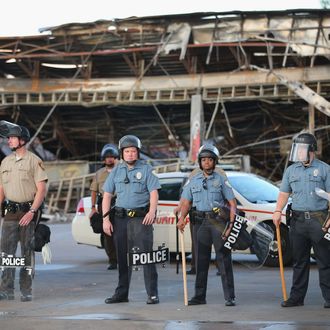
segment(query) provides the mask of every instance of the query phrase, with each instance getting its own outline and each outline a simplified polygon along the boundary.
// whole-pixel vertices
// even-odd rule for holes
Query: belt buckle
[[[134,210],[129,210],[131,209],[127,210],[127,215],[130,217],[134,217],[136,213]]]
[[[311,219],[310,214],[310,213],[311,212],[308,211],[304,212],[304,218],[307,220]]]

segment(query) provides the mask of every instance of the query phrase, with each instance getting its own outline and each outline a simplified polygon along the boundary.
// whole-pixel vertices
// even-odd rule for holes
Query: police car
[[[271,182],[260,176],[250,173],[231,171],[226,171],[227,176],[235,195],[239,209],[245,212],[245,217],[254,223],[264,222],[273,228],[275,234],[275,229],[272,222],[272,214],[275,209],[277,199],[279,191],[278,187]],[[160,246],[164,243],[169,249],[171,253],[175,253],[177,249],[176,220],[173,210],[178,205],[182,188],[189,177],[189,172],[171,172],[165,173],[157,174],[160,180],[161,186],[157,211],[157,215],[154,227],[154,236],[155,246]],[[91,245],[102,248],[103,246],[103,238],[102,234],[95,234],[92,230],[88,216],[91,208],[91,201],[90,197],[85,197],[79,201],[75,217],[72,222],[72,230],[73,238],[77,243]],[[281,233],[283,261],[285,265],[291,263],[291,253],[289,247],[289,231],[285,221],[285,215],[283,212],[282,216]],[[265,266],[278,266],[278,257],[277,244],[271,244],[271,250],[265,262]],[[189,230],[185,230],[185,248],[186,252],[191,252],[191,242]],[[249,248],[242,253],[251,253]]]

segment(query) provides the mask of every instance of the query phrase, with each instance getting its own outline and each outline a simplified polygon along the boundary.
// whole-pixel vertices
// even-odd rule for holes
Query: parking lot
[[[172,263],[164,268],[159,267],[159,287],[160,305],[146,305],[146,295],[143,282],[143,275],[141,271],[133,272],[129,299],[129,303],[109,305],[104,304],[104,299],[112,294],[117,284],[117,270],[108,271],[104,250],[89,246],[77,245],[72,238],[70,223],[50,224],[52,232],[51,248],[53,256],[52,264],[43,266],[40,254],[37,255],[37,264],[34,285],[34,300],[25,304],[19,301],[18,282],[16,286],[16,299],[12,301],[0,301],[0,311],[1,329],[93,329],[201,329],[309,329],[330,329],[330,317],[329,310],[323,308],[323,301],[318,285],[318,276],[315,264],[312,264],[310,283],[307,298],[303,307],[285,309],[280,307],[282,296],[279,269],[264,267],[252,270],[241,265],[240,255],[235,256],[234,266],[237,301],[237,307],[225,307],[220,281],[214,265],[210,265],[207,300],[207,304],[198,306],[184,306],[182,272],[176,273],[176,264]],[[188,296],[192,297],[194,285],[194,276],[188,276]],[[286,268],[285,273],[288,291],[291,283],[291,268]]]

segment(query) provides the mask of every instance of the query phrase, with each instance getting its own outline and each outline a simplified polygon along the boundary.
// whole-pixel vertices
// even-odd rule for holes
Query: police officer
[[[182,195],[183,202],[182,203],[180,219],[177,226],[182,232],[185,226],[185,218],[191,206],[196,207],[195,216],[194,234],[196,238],[197,250],[197,272],[195,286],[195,295],[188,301],[188,305],[193,305],[206,304],[207,279],[211,253],[212,244],[214,244],[218,266],[219,265],[226,306],[235,306],[235,302],[234,281],[231,254],[229,249],[222,249],[225,238],[229,233],[235,216],[236,206],[236,201],[231,187],[226,177],[216,172],[215,167],[219,157],[219,152],[217,148],[211,145],[206,144],[200,148],[198,156],[199,165],[202,171],[191,178],[184,187]],[[214,210],[225,209],[226,203],[230,205],[229,223],[225,223],[229,219],[219,218]]]
[[[102,206],[103,186],[106,179],[108,175],[116,164],[119,157],[119,152],[116,146],[112,144],[107,144],[103,146],[101,153],[101,159],[104,163],[104,167],[100,168],[95,174],[92,181],[90,188],[91,192],[91,201],[92,205],[91,212],[89,216],[93,222],[94,219],[102,225],[103,221],[102,214]],[[104,245],[105,250],[109,259],[109,263],[108,270],[112,270],[117,269],[117,259],[113,236],[110,236],[103,233],[102,235],[103,239]]]
[[[191,240],[191,259],[190,266],[191,264],[191,269],[186,271],[187,276],[188,275],[195,275],[196,273],[196,249],[195,244],[196,238],[194,234],[194,226],[195,222],[194,217],[194,213],[192,209],[190,209],[189,214],[189,225]],[[180,214],[183,201],[183,199],[181,198],[178,205],[174,210],[173,212],[175,215]],[[198,173],[202,172],[203,171],[199,168],[195,168],[191,173],[188,178],[189,180]],[[225,171],[222,168],[216,167],[215,170],[217,172],[221,175],[227,178]],[[218,270],[216,274],[221,276],[221,273],[218,264],[217,266]]]
[[[284,173],[277,202],[276,209],[273,215],[273,221],[276,226],[280,226],[282,211],[288,201],[290,193],[292,197],[292,217],[290,223],[290,237],[292,249],[293,261],[293,278],[290,296],[287,300],[281,303],[281,307],[291,307],[304,305],[304,301],[308,286],[310,263],[310,256],[311,246],[313,248],[319,272],[319,282],[323,297],[325,301],[324,308],[330,308],[330,252],[329,243],[323,237],[324,233],[321,228],[326,222],[328,214],[328,202],[318,196],[315,192],[315,188],[320,188],[330,193],[330,166],[315,158],[315,152],[317,149],[317,142],[314,136],[308,133],[302,133],[297,136],[293,142],[289,159],[293,164],[288,167]]]
[[[25,266],[20,269],[20,281],[21,301],[26,302],[32,300],[32,278],[34,271],[34,234],[36,222],[42,213],[38,210],[42,204],[46,194],[46,188],[47,176],[41,159],[26,149],[26,144],[30,139],[30,134],[27,128],[12,123],[7,129],[8,144],[13,153],[4,158],[1,164],[0,173],[0,201],[3,205],[5,214],[2,229],[1,252],[7,255],[15,255],[17,247],[18,241],[20,241],[21,251],[21,256],[25,258]],[[2,281],[0,287],[0,299],[6,299],[10,300],[14,299],[14,290],[15,268],[5,268],[2,274]]]
[[[117,253],[119,273],[119,280],[118,285],[113,296],[106,299],[105,303],[109,304],[113,303],[128,302],[128,298],[132,267],[127,265],[127,255],[128,249],[135,247],[141,251],[152,251],[153,235],[153,223],[156,215],[156,211],[158,200],[158,190],[161,187],[158,178],[153,174],[151,166],[139,160],[139,155],[141,147],[141,141],[135,135],[126,135],[120,139],[119,146],[122,160],[110,173],[104,185],[104,193],[102,207],[104,215],[108,212],[110,203],[113,196],[116,192],[117,196],[115,207],[115,220],[112,219],[108,216],[104,217],[103,225],[103,229],[106,234],[114,236]],[[146,304],[155,304],[159,303],[158,292],[158,276],[155,264],[148,264],[143,266],[145,287],[148,295]]]

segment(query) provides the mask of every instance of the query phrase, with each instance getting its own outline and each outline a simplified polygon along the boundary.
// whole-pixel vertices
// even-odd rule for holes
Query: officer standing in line
[[[20,268],[20,280],[21,302],[32,301],[32,279],[34,272],[34,235],[36,223],[41,215],[40,208],[44,200],[46,193],[46,188],[47,176],[41,159],[26,149],[26,144],[30,139],[30,134],[27,128],[7,122],[9,126],[5,125],[5,130],[2,123],[0,129],[7,131],[8,143],[13,153],[4,158],[1,164],[0,171],[0,201],[4,210],[4,219],[2,229],[1,252],[10,255],[15,255],[17,247],[18,241],[20,241],[21,249],[21,256],[25,258],[25,265],[29,267]],[[14,300],[14,292],[15,268],[5,268],[2,274],[2,281],[0,287],[0,300]]]
[[[292,146],[289,161],[295,162],[288,167],[284,173],[277,202],[276,210],[273,215],[273,221],[276,226],[280,226],[282,211],[288,201],[290,193],[292,197],[292,217],[290,223],[290,236],[293,259],[293,278],[290,296],[287,300],[281,303],[281,307],[291,307],[304,305],[304,301],[308,286],[310,263],[310,255],[311,247],[313,247],[316,260],[319,272],[319,282],[323,297],[325,301],[324,308],[330,308],[330,244],[323,238],[324,232],[321,228],[326,224],[328,216],[328,201],[319,197],[315,192],[315,188],[320,188],[330,193],[330,166],[314,157],[317,149],[317,143],[316,139],[312,134],[306,133],[302,133],[295,138]]]
[[[195,223],[193,211],[194,210],[190,209],[189,214],[189,225],[191,240],[191,256],[192,254],[190,266],[191,264],[191,269],[186,271],[187,276],[188,275],[195,275],[196,273],[196,245],[195,247],[196,238],[194,234],[194,225]],[[180,213],[183,201],[182,197],[179,202],[179,205],[174,209],[173,213],[176,215]],[[189,180],[198,173],[200,173],[203,171],[199,168],[195,168],[191,173],[188,178],[188,180]],[[227,178],[225,171],[222,168],[216,167],[214,171]],[[218,270],[216,274],[221,275],[218,264],[217,266]]]
[[[129,287],[132,271],[132,267],[127,264],[127,255],[128,249],[135,247],[142,251],[152,251],[153,247],[153,224],[155,219],[158,200],[158,189],[161,188],[158,177],[152,171],[152,167],[139,160],[139,154],[141,147],[141,142],[135,135],[126,135],[119,140],[119,147],[122,160],[113,170],[109,175],[104,185],[104,193],[102,207],[104,215],[108,212],[112,197],[116,192],[117,196],[115,207],[115,219],[113,220],[108,216],[104,217],[103,225],[103,229],[106,234],[110,235],[114,234],[117,253],[119,272],[119,280],[118,285],[113,296],[106,299],[105,303],[109,304],[114,303],[128,302]],[[158,292],[158,276],[155,264],[148,264],[143,266],[145,287],[148,295],[146,304],[155,304],[159,303]]]
[[[215,167],[219,157],[219,152],[217,148],[212,145],[205,144],[199,149],[198,159],[199,165],[202,171],[191,178],[185,186],[182,195],[183,202],[182,203],[180,220],[177,225],[182,232],[185,226],[185,219],[191,206],[196,207],[195,216],[194,234],[196,238],[197,250],[197,272],[195,286],[195,296],[188,301],[188,305],[193,305],[206,304],[207,279],[212,245],[213,243],[216,251],[217,264],[219,265],[226,306],[235,306],[234,280],[231,255],[231,251],[226,249],[222,249],[225,238],[229,233],[235,216],[236,206],[236,201],[231,187],[227,179],[223,176],[215,171]],[[217,211],[221,208],[224,209],[227,202],[230,204],[229,224],[226,218],[219,218]]]
[[[91,193],[91,200],[92,206],[90,216],[89,214],[90,219],[94,220],[94,219],[102,225],[103,221],[102,214],[102,209],[103,187],[105,181],[108,175],[116,164],[119,157],[119,153],[117,147],[111,144],[107,144],[102,148],[101,155],[101,159],[104,163],[104,167],[100,168],[95,174],[90,187]],[[103,233],[102,234],[104,245],[105,250],[109,259],[109,263],[108,270],[112,270],[117,269],[117,259],[115,247],[113,237]]]

